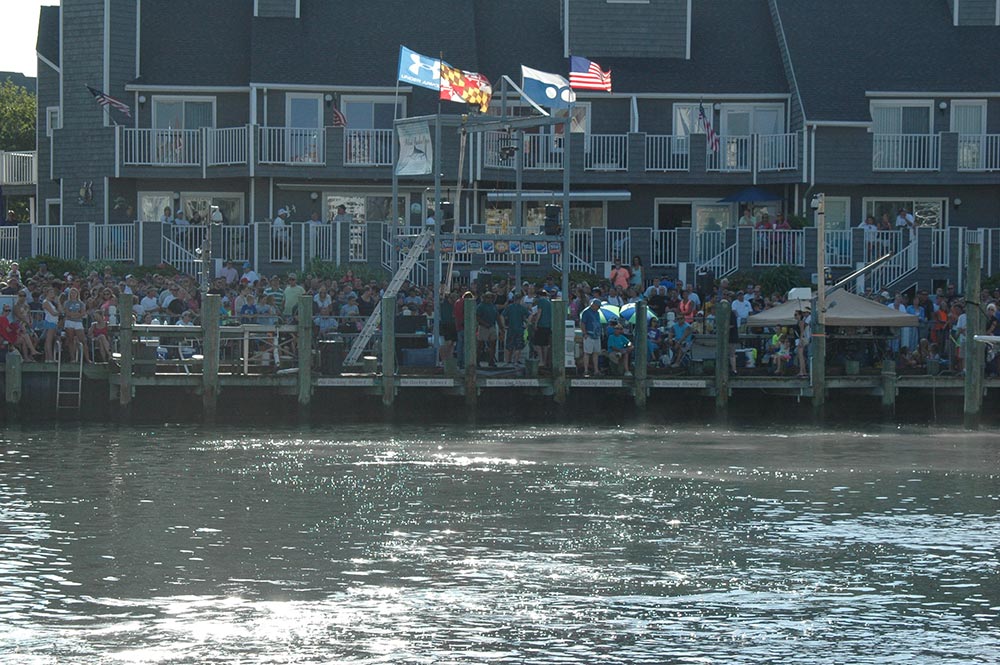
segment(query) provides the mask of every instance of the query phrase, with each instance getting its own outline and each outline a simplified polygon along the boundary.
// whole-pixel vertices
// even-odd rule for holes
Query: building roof
[[[605,70],[612,70],[614,91],[623,94],[644,92],[667,93],[785,93],[789,91],[766,0],[699,0],[693,3],[691,59],[665,58],[595,58]],[[520,80],[520,64],[566,76],[567,63],[564,59],[559,0],[510,0],[500,3],[487,0],[476,0],[476,19],[481,61],[488,76],[506,74],[516,81]]]
[[[229,86],[245,86],[249,81],[249,66],[251,47],[251,34],[252,4],[242,0],[172,0],[168,2],[148,2],[142,4],[141,66],[143,83],[175,85]]]
[[[915,92],[928,91],[957,92],[1000,91],[1000,70],[993,64],[1000,61],[1000,31],[996,27],[954,26],[946,3],[922,0],[774,0],[783,24],[791,60],[807,119],[811,121],[871,121],[867,91]]]
[[[40,6],[38,32],[36,42],[36,52],[57,66],[60,66],[59,31],[59,19],[61,10],[59,6]]]
[[[37,86],[37,81],[35,77],[30,77],[18,72],[14,72],[0,71],[0,83],[10,80],[14,85],[25,88],[28,92],[35,93]]]
[[[252,82],[373,86],[395,86],[398,69],[399,46],[403,45],[427,56],[436,57],[443,52],[446,61],[462,70],[479,71],[476,47],[477,40],[472,2],[448,0],[424,0],[420,2],[398,2],[394,0],[367,0],[363,2],[330,2],[326,0],[301,0],[301,19],[253,18]]]

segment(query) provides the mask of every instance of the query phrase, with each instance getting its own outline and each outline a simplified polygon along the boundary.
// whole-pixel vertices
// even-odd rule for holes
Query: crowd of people
[[[760,330],[748,325],[753,315],[785,302],[785,293],[765,293],[760,284],[731,285],[725,278],[705,291],[667,275],[646,275],[639,256],[627,264],[616,260],[608,277],[572,283],[567,315],[581,332],[576,361],[582,375],[598,375],[613,368],[627,375],[635,363],[635,315],[619,316],[620,309],[643,300],[649,309],[648,362],[655,367],[682,368],[692,361],[691,350],[698,335],[714,334],[717,303],[726,298],[732,306],[731,347],[740,349],[730,360],[732,371],[759,366],[776,373],[807,373],[813,314],[806,309],[798,313],[796,325]],[[116,276],[110,266],[86,275],[54,274],[41,262],[34,274],[24,276],[14,263],[0,286],[3,311],[0,321],[0,340],[9,349],[17,349],[26,362],[57,360],[62,352],[71,361],[108,362],[114,349],[111,331],[126,314],[143,324],[196,325],[200,321],[203,288],[193,276],[158,274]],[[543,368],[551,366],[551,337],[564,331],[553,319],[552,298],[564,297],[553,276],[534,281],[499,279],[490,283],[455,284],[441,293],[439,365],[452,359],[462,366],[465,344],[475,344],[477,362],[485,367],[518,367],[533,359]],[[316,338],[357,335],[382,298],[389,280],[362,280],[350,271],[337,278],[291,273],[262,276],[248,262],[240,265],[225,263],[206,291],[221,296],[221,325],[253,324],[267,326],[297,323],[301,315],[311,317]],[[917,291],[911,300],[905,293],[865,293],[866,297],[917,317],[918,325],[888,335],[880,349],[832,349],[833,356],[874,364],[892,361],[902,370],[937,363],[958,372],[963,369],[963,346],[966,324],[965,301],[950,284],[933,292]],[[431,288],[406,282],[396,296],[397,315],[425,317],[414,329],[429,334],[433,330],[434,294]],[[1000,292],[982,292],[980,301],[985,304],[987,334],[1000,334]],[[465,308],[475,307],[476,330],[465,331]],[[132,313],[119,312],[119,295],[133,295]],[[308,294],[313,304],[309,313],[298,312],[301,295]],[[1000,360],[991,358],[990,370],[995,373]]]

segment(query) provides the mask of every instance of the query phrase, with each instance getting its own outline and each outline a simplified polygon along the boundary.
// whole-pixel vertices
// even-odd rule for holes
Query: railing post
[[[464,299],[464,349],[463,347],[465,378],[465,405],[471,409],[475,407],[477,402],[477,370],[478,366],[477,357],[478,346],[477,337],[476,300],[472,298]]]
[[[298,310],[298,400],[300,417],[308,418],[312,392],[312,335],[313,331],[312,312],[312,298],[307,294],[299,295]]]
[[[567,391],[566,366],[565,359],[567,306],[567,301],[561,297],[552,300],[552,329],[551,352],[552,372],[555,403],[561,404],[566,401]]]
[[[384,407],[390,407],[394,404],[395,390],[396,354],[395,341],[396,296],[388,296],[382,299],[381,310],[382,336],[381,342],[382,360],[382,399]]]
[[[117,300],[120,324],[119,333],[120,366],[119,383],[119,406],[121,410],[121,414],[126,420],[131,409],[132,391],[132,380],[134,360],[133,317],[133,294],[120,294]]]
[[[716,410],[723,413],[728,408],[730,367],[729,333],[731,310],[731,306],[728,300],[722,299],[717,306],[715,323],[716,333],[716,364],[715,373],[716,395]]]
[[[219,389],[220,314],[221,304],[221,296],[217,294],[207,294],[205,298],[204,306],[201,313],[201,326],[203,334],[203,361],[202,382],[203,416],[206,422],[210,423],[215,422]]]
[[[636,322],[634,339],[635,355],[633,359],[634,371],[634,397],[636,406],[642,408],[646,406],[647,398],[648,338],[647,329],[648,325],[647,316],[647,301],[640,300],[636,303],[635,310]]]
[[[964,401],[964,420],[966,428],[975,428],[978,424],[983,398],[984,364],[984,351],[973,338],[983,331],[983,308],[980,302],[981,278],[981,244],[971,242],[968,247],[966,302],[966,329],[961,351],[965,362]]]
[[[7,419],[9,421],[17,417],[22,393],[22,368],[23,362],[22,355],[15,349],[7,353],[5,361],[5,396]]]

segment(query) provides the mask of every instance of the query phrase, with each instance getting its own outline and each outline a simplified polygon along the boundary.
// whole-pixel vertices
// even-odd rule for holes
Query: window
[[[987,148],[986,125],[986,100],[953,100],[951,104],[950,131],[959,134],[959,145],[958,166],[959,170],[980,170],[985,168],[986,164]]]
[[[322,94],[307,94],[289,93],[286,97],[286,105],[285,126],[293,128],[319,128],[323,125],[322,102]]]
[[[172,192],[138,192],[138,220],[152,222],[159,221],[163,215],[164,209],[170,209],[172,213],[174,200]]]
[[[157,129],[198,129],[202,127],[215,127],[216,102],[214,97],[191,97],[153,96],[153,127]]]
[[[723,104],[720,114],[720,135],[725,136],[748,136],[753,134],[768,135],[775,135],[784,133],[784,106],[780,104]]]
[[[389,222],[393,215],[391,194],[372,194],[345,192],[335,192],[326,194],[327,219],[332,219],[337,213],[337,207],[343,204],[346,208],[346,212],[351,215],[354,223],[377,222]],[[405,197],[400,195],[398,202],[400,215],[405,217],[407,206]]]
[[[190,192],[182,193],[181,200],[182,207],[188,220],[193,224],[205,223],[209,220],[213,210],[217,208],[222,216],[222,223],[229,225],[244,225],[243,206],[244,198],[242,193],[212,193]]]
[[[58,106],[46,107],[46,137],[52,137],[55,130],[61,129],[61,116],[60,109]]]
[[[692,134],[704,134],[704,128],[702,124],[698,119],[699,115],[699,104],[674,104],[673,109],[673,133],[675,136],[686,137]],[[713,104],[709,103],[704,106],[706,114],[712,115]]]
[[[925,227],[943,228],[947,224],[946,213],[946,197],[927,199],[895,198],[864,198],[864,216],[872,215],[878,222],[884,213],[889,216],[890,221],[893,225],[899,209],[904,208],[913,214],[918,226]]]
[[[837,197],[825,196],[825,227],[827,231],[849,230],[852,226],[850,212],[850,197]],[[808,219],[813,219],[813,215],[808,215]]]
[[[355,97],[344,95],[342,99],[342,110],[346,117],[348,129],[393,129],[393,120],[397,117],[405,117],[405,100],[401,100],[397,106],[392,97]]]
[[[871,103],[871,112],[873,123],[873,134],[917,134],[926,135],[931,133],[933,100],[915,100],[913,101],[876,101]]]
[[[720,204],[715,200],[706,199],[702,200],[678,199],[655,199],[655,222],[654,227],[661,230],[691,227],[694,220],[694,227],[699,233],[709,231],[719,231],[736,226],[733,220],[733,207],[729,204]]]

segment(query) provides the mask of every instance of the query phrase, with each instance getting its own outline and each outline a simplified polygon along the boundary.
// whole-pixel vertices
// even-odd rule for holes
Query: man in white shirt
[[[910,242],[914,239],[916,231],[915,217],[912,213],[907,212],[905,208],[900,208],[896,220],[895,225],[897,229],[903,232],[902,240],[904,244]]]
[[[739,290],[736,300],[734,300],[731,306],[733,312],[737,318],[737,325],[741,326],[744,325],[752,310],[752,307],[750,301],[746,299],[745,293]]]
[[[243,273],[241,277],[241,282],[244,278],[248,284],[252,285],[259,281],[260,281],[260,277],[252,268],[250,262],[244,262],[243,267]]]
[[[272,225],[272,234],[273,242],[279,252],[287,252],[290,254],[288,245],[289,237],[288,233],[289,229],[286,223],[289,214],[288,210],[284,208],[280,208],[277,213]]]
[[[140,300],[140,305],[143,314],[154,314],[154,315],[160,311],[160,305],[157,298],[156,290],[153,286],[147,289],[147,295]]]
[[[190,226],[190,222],[186,219],[184,211],[178,208],[174,221],[175,226],[184,227]]]

